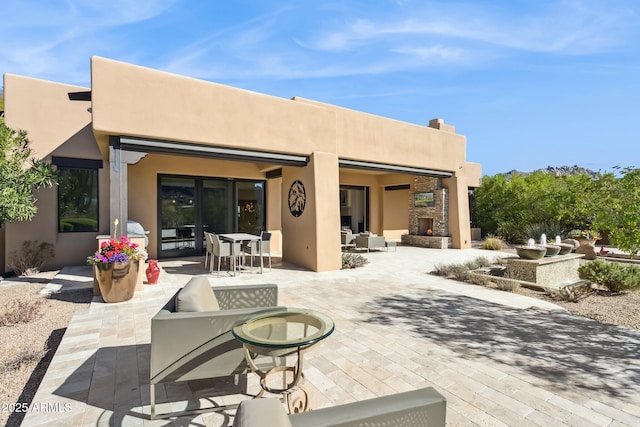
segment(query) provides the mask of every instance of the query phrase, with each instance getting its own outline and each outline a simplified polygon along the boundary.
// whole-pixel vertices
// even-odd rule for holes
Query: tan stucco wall
[[[97,57],[92,57],[92,84],[93,128],[98,133],[138,136],[167,140],[184,141],[288,153],[310,153],[317,150],[335,151],[335,127],[326,125],[335,121],[334,113],[326,109],[309,105],[302,105],[293,101],[243,90]]]
[[[409,215],[408,208],[409,190],[395,190],[393,191],[383,191],[383,235],[388,239],[399,240],[403,234],[408,234],[408,219]]]
[[[305,167],[283,167],[282,227],[283,245],[283,260],[314,271],[328,271],[340,269],[341,265],[339,223],[339,191],[338,160],[336,154],[326,153],[312,153],[309,164]],[[306,205],[303,213],[296,218],[289,212],[288,199],[289,188],[295,180],[301,181],[305,187],[306,195]]]
[[[90,127],[91,115],[86,109],[91,105],[87,102],[71,102],[68,98],[68,92],[86,90],[81,87],[61,84],[9,74],[4,75],[5,103],[5,117],[7,125],[13,128],[26,130],[36,157],[48,160],[53,156],[70,157],[90,159],[102,159]],[[24,240],[37,240],[55,244],[55,256],[44,267],[57,268],[83,260],[97,248],[96,233],[57,233],[57,186],[36,192],[38,212],[32,221],[6,224],[5,243],[5,261],[15,251],[19,250]],[[99,217],[100,229],[108,229],[108,194],[102,191],[99,203]],[[99,189],[108,188],[108,164],[99,171]]]
[[[295,100],[301,103],[319,106],[335,112],[336,122],[337,154],[342,158],[367,161],[386,164],[400,165],[439,170],[456,170],[465,163],[466,147],[466,138],[462,135],[448,132],[352,110],[297,97]]]

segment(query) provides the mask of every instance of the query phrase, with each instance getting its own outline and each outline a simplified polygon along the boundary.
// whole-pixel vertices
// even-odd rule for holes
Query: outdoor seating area
[[[268,257],[270,271],[272,266],[270,243],[271,233],[263,232],[259,235],[244,233],[223,233],[219,234],[208,232],[204,232],[204,236],[206,244],[206,250],[204,260],[204,266],[209,265],[209,271],[213,273],[217,259],[217,272],[220,273],[221,264],[224,262],[229,271],[234,275],[245,270],[245,256],[248,256],[250,267],[250,271],[253,272],[253,266],[254,258],[258,256],[259,264],[259,272],[262,273],[264,265],[264,256]]]
[[[394,241],[387,241],[384,236],[378,236],[369,232],[364,232],[355,234],[349,229],[341,229],[341,246],[342,250],[354,249],[359,251],[365,249],[367,253],[373,250],[386,250],[390,247],[396,248],[397,243]]]
[[[635,352],[623,350],[604,353],[597,349],[640,346],[640,333],[572,316],[552,303],[477,286],[471,286],[427,274],[436,265],[455,261],[464,262],[487,252],[474,249],[462,251],[399,246],[398,256],[388,257],[375,252],[363,253],[371,262],[365,267],[320,274],[277,263],[268,276],[255,274],[219,275],[204,267],[204,256],[160,261],[163,270],[157,285],[147,285],[129,301],[107,305],[97,296],[88,308],[75,313],[32,401],[63,409],[55,412],[28,412],[22,425],[145,425],[251,426],[268,416],[286,426],[345,425],[380,422],[398,426],[396,419],[416,419],[416,425],[638,425],[640,418],[640,386],[634,378],[640,367]],[[295,317],[294,323],[311,327],[301,338],[323,337],[304,357],[304,387],[311,412],[290,414],[278,393],[265,392],[260,376],[248,369],[247,343],[234,338],[244,336],[234,329],[277,309],[283,314],[295,307],[325,316]],[[264,324],[272,328],[278,322],[272,315]],[[186,414],[166,419],[167,414]],[[65,274],[66,284],[73,280]]]

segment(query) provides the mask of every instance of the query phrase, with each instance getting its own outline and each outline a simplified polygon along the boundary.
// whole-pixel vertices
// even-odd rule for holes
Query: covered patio
[[[264,274],[210,275],[203,266],[202,257],[161,261],[163,271],[158,285],[147,285],[128,303],[106,304],[96,297],[88,309],[75,314],[34,399],[33,403],[46,403],[60,411],[28,413],[22,425],[188,425],[227,426],[233,423],[234,411],[215,412],[173,420],[149,420],[149,361],[150,319],[171,296],[194,275],[207,275],[213,285],[277,283],[281,305],[309,308],[329,315],[335,323],[335,332],[306,355],[304,370],[312,408],[316,409],[433,385],[447,399],[447,425],[540,425],[615,426],[640,424],[640,363],[636,355],[640,345],[640,332],[573,316],[553,304],[513,294],[458,283],[427,274],[435,265],[469,260],[487,252],[475,250],[441,250],[400,246],[396,252],[363,254],[371,262],[363,268],[320,273],[297,269],[287,265],[274,265],[273,271]],[[157,387],[157,402],[168,402],[162,410],[179,411],[190,405],[223,405],[241,400],[234,382],[204,381]],[[248,391],[257,390],[257,377],[247,375]]]

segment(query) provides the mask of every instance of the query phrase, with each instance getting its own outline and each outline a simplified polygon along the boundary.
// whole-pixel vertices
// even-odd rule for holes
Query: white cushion
[[[198,276],[191,279],[178,294],[176,298],[176,312],[190,312],[213,311],[221,310],[210,283],[206,276]]]
[[[233,427],[250,427],[257,426],[280,427],[292,427],[283,405],[278,399],[272,398],[261,398],[263,399],[248,400],[242,401],[236,413],[233,425]]]

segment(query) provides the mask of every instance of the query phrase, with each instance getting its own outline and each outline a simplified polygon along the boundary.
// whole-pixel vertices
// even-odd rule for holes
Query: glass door
[[[265,224],[265,181],[239,180],[220,178],[173,176],[160,176],[159,177],[159,211],[160,237],[159,258],[201,255],[204,254],[206,244],[203,231],[218,233],[242,232],[259,235]]]
[[[204,178],[202,184],[202,214],[203,230],[215,233],[226,233],[235,231],[234,218],[234,201],[233,180],[214,179]]]
[[[194,255],[196,251],[196,183],[194,178],[162,176],[160,184],[160,233],[160,256],[165,257],[173,257]]]

